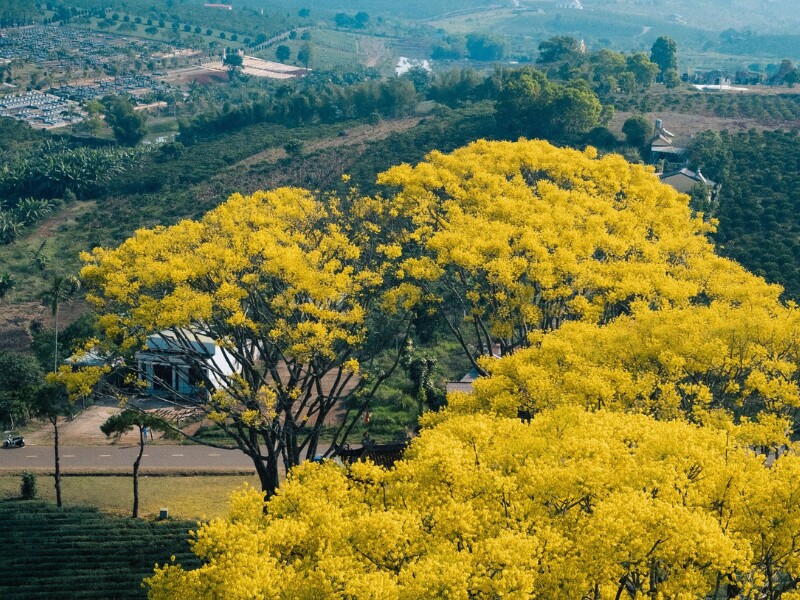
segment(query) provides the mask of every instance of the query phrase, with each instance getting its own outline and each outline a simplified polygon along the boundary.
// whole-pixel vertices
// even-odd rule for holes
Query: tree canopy
[[[512,136],[545,137],[588,131],[599,123],[602,106],[595,93],[581,80],[562,85],[548,80],[543,72],[530,67],[515,69],[507,69],[500,73],[501,82],[497,100],[497,120],[500,128]]]
[[[677,69],[677,45],[675,41],[666,36],[660,36],[654,43],[651,50],[650,60],[659,66],[661,77],[668,71]]]
[[[800,400],[797,307],[780,302],[781,290],[712,251],[714,223],[691,211],[687,197],[660,183],[651,169],[589,148],[579,151],[523,139],[517,142],[477,142],[449,154],[433,152],[419,165],[398,165],[377,177],[383,193],[368,198],[351,188],[342,196],[290,188],[233,197],[200,220],[139,232],[117,249],[94,249],[82,272],[108,338],[130,357],[153,332],[168,332],[187,364],[204,369],[202,407],[255,463],[264,493],[246,489],[233,497],[231,516],[200,526],[192,545],[204,565],[195,571],[165,564],[149,581],[151,597],[343,596],[392,598],[461,597],[575,598],[666,597],[684,598],[746,595],[789,600],[800,582],[800,511],[797,500],[798,455],[788,436]],[[421,433],[393,469],[312,461],[327,417],[338,423],[334,447],[364,411],[377,388],[401,361],[400,353],[420,320],[440,319],[482,375],[471,394],[451,394],[446,408],[422,416]],[[205,362],[208,353],[191,349],[210,340],[220,349],[233,373]],[[278,461],[289,470],[288,480],[278,487]]]
[[[282,461],[286,469],[316,455],[323,425],[337,425],[331,452],[367,408],[374,391],[399,361],[399,349],[394,362],[374,364],[374,358],[406,331],[403,314],[388,320],[380,309],[382,288],[394,249],[375,242],[380,228],[368,199],[319,198],[304,190],[286,188],[245,197],[237,194],[199,221],[186,221],[171,227],[142,230],[115,250],[96,249],[84,259],[88,262],[81,273],[92,290],[88,298],[98,309],[108,338],[118,340],[120,350],[129,355],[143,346],[148,335],[168,329],[178,350],[209,394],[203,408],[236,442],[237,447],[253,459],[265,490],[274,491],[278,484],[278,466]],[[210,362],[203,337],[212,339],[223,359]]]
[[[130,101],[120,96],[107,96],[102,99],[106,121],[112,129],[115,137],[119,143],[129,146],[133,146],[140,142],[146,134],[146,117],[144,113],[135,111]]]
[[[716,255],[707,238],[714,225],[692,217],[686,198],[658,181],[650,168],[629,164],[616,154],[598,158],[592,147],[583,152],[556,148],[541,140],[513,142],[477,142],[447,155],[434,152],[419,166],[400,165],[379,176],[378,181],[398,192],[386,201],[390,210],[406,219],[397,247],[404,250],[398,263],[404,279],[393,293],[408,306],[417,303],[439,313],[469,355],[490,354],[496,344],[504,354],[529,344],[531,333],[556,329],[565,321],[578,320],[603,324],[630,312],[637,302],[658,308],[704,305],[715,300],[758,305],[776,301],[780,288],[769,286],[734,263]]]
[[[657,597],[694,598],[726,593],[765,591],[765,599],[779,597],[768,589],[786,591],[798,575],[798,552],[792,543],[800,528],[796,489],[800,460],[796,455],[782,457],[771,470],[748,447],[748,431],[699,428],[680,421],[660,422],[646,416],[564,407],[537,415],[529,425],[512,418],[483,415],[450,416],[412,442],[404,460],[388,471],[370,464],[355,464],[347,470],[330,462],[298,466],[264,510],[262,495],[250,489],[233,494],[230,517],[203,524],[194,535],[193,550],[205,564],[194,571],[164,564],[148,582],[151,599],[173,598],[178,593],[198,598],[307,597],[408,598],[584,598]]]
[[[714,225],[691,213],[686,197],[661,184],[649,168],[629,164],[616,154],[598,158],[594,150],[559,149],[544,141],[476,142],[449,155],[433,152],[419,166],[400,165],[377,177],[388,193],[370,199],[353,190],[344,198],[288,188],[247,196],[235,195],[200,221],[185,221],[172,227],[142,230],[114,251],[98,248],[86,256],[82,273],[108,339],[116,341],[131,363],[149,335],[167,330],[207,397],[202,407],[253,461],[269,494],[277,489],[279,462],[288,469],[317,454],[320,432],[329,424],[337,427],[329,452],[334,452],[369,405],[378,386],[396,367],[416,316],[437,316],[481,374],[491,370],[480,355],[507,354],[539,342],[539,336],[574,320],[601,327],[642,311],[726,305],[774,310],[781,291],[715,254],[707,238]],[[212,340],[225,360],[211,363],[201,338]],[[642,397],[658,397],[661,388],[637,390]]]

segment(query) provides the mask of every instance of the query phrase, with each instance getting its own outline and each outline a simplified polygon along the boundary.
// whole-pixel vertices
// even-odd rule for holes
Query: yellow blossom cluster
[[[364,313],[359,303],[365,274],[355,275],[353,264],[361,252],[328,216],[325,207],[307,191],[287,188],[245,197],[237,194],[199,221],[184,221],[171,227],[142,230],[115,250],[97,249],[83,257],[86,264],[81,274],[93,292],[88,298],[104,315],[102,322],[108,334],[125,336],[128,347],[140,346],[145,336],[161,329],[191,326],[204,330],[204,325],[220,319],[235,329],[249,330],[284,345],[288,354],[304,362],[317,353],[334,356],[338,345],[360,343]]]
[[[377,181],[400,191],[385,200],[389,210],[406,224],[399,236],[406,253],[397,265],[406,282],[394,301],[436,301],[455,328],[485,355],[496,342],[507,352],[526,345],[531,331],[555,329],[568,319],[604,323],[630,311],[632,303],[643,302],[654,308],[681,307],[721,300],[739,303],[775,302],[781,290],[747,273],[737,264],[716,255],[707,238],[714,225],[691,215],[686,197],[659,182],[649,167],[629,164],[616,154],[599,158],[592,147],[583,152],[555,147],[546,142],[521,140],[513,143],[480,141],[446,155],[434,151],[418,166],[400,165],[380,175]]]
[[[704,307],[688,307],[655,311],[643,307],[606,325],[576,322],[566,324],[556,331],[536,336],[531,346],[501,360],[484,359],[482,363],[490,376],[475,382],[472,395],[459,394],[451,396],[448,409],[457,413],[489,412],[512,417],[521,410],[531,413],[565,404],[578,405],[590,410],[603,408],[646,413],[661,419],[689,418],[699,422],[713,422],[712,414],[719,411],[732,418],[794,414],[800,405],[800,312],[795,306],[734,306],[720,302]]]
[[[303,190],[285,189],[233,197],[200,221],[140,232],[116,250],[94,250],[83,270],[107,333],[135,349],[146,335],[161,328],[199,327],[236,356],[243,369],[209,395],[209,417],[232,433],[253,458],[268,496],[247,488],[233,495],[230,517],[199,525],[191,543],[203,566],[189,571],[173,563],[158,568],[148,582],[150,598],[503,598],[577,599],[745,597],[789,600],[800,582],[800,459],[788,437],[788,419],[800,405],[798,382],[800,312],[780,302],[780,290],[716,254],[707,238],[715,225],[691,214],[685,197],[660,184],[649,168],[628,164],[619,156],[556,148],[542,141],[514,142],[479,142],[448,155],[435,152],[417,166],[400,165],[379,176],[379,183],[395,191],[375,198],[316,196]],[[295,467],[276,493],[279,454],[288,468],[300,462],[295,431],[318,431],[333,403],[322,390],[326,373],[354,403],[379,383],[357,352],[380,336],[410,311],[438,312],[483,373],[471,394],[453,394],[446,409],[422,418],[422,433],[390,471],[368,464],[305,463]],[[487,358],[497,343],[505,356]],[[307,450],[312,456],[318,440],[309,436]]]
[[[249,488],[233,495],[231,516],[201,525],[194,536],[193,549],[204,562],[200,568],[186,571],[178,565],[163,565],[148,582],[151,598],[285,598],[585,598],[609,599],[623,597],[696,598],[727,591],[729,584],[750,594],[766,585],[765,561],[771,561],[772,569],[796,576],[800,567],[794,541],[800,528],[800,505],[797,501],[800,457],[783,456],[772,470],[764,467],[764,459],[735,442],[729,432],[678,422],[657,421],[647,416],[563,407],[538,414],[529,425],[510,418],[482,414],[453,416],[424,431],[392,471],[361,463],[346,469],[332,463],[300,465],[264,508],[263,495]]]

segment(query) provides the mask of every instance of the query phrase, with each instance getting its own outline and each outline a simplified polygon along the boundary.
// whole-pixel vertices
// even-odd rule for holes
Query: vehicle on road
[[[3,447],[6,448],[20,447],[20,448],[25,446],[24,438],[20,435],[13,431],[5,431],[4,436]]]

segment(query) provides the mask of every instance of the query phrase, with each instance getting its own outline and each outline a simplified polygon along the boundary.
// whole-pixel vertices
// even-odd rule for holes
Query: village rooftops
[[[149,351],[163,352],[175,352],[184,353],[188,350],[192,352],[203,353],[209,356],[213,356],[216,352],[217,346],[215,342],[211,337],[191,331],[187,329],[181,329],[177,332],[170,330],[163,330],[156,334],[150,335],[147,340],[146,344]]]
[[[669,172],[658,174],[659,179],[664,183],[669,185],[683,193],[688,193],[694,185],[699,183],[711,188],[716,186],[715,182],[704,177],[699,171],[695,172],[687,168],[681,168],[681,169]]]

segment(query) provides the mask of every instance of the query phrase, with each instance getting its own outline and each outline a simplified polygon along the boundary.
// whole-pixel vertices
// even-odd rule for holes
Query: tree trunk
[[[270,452],[266,461],[257,457],[253,457],[253,461],[260,481],[262,491],[265,492],[267,500],[271,498],[275,493],[279,486],[279,475],[278,462],[280,458],[278,454],[274,452]]]
[[[61,483],[59,450],[58,415],[51,417],[51,422],[54,427],[54,470],[55,486],[57,507],[62,508]]]
[[[140,448],[139,453],[133,467],[133,499],[132,518],[138,518],[139,503],[138,476],[139,468],[144,449],[145,441],[142,427],[139,427],[140,443],[139,442]]]
[[[58,308],[57,304],[54,313],[54,369],[54,373],[58,373]]]

